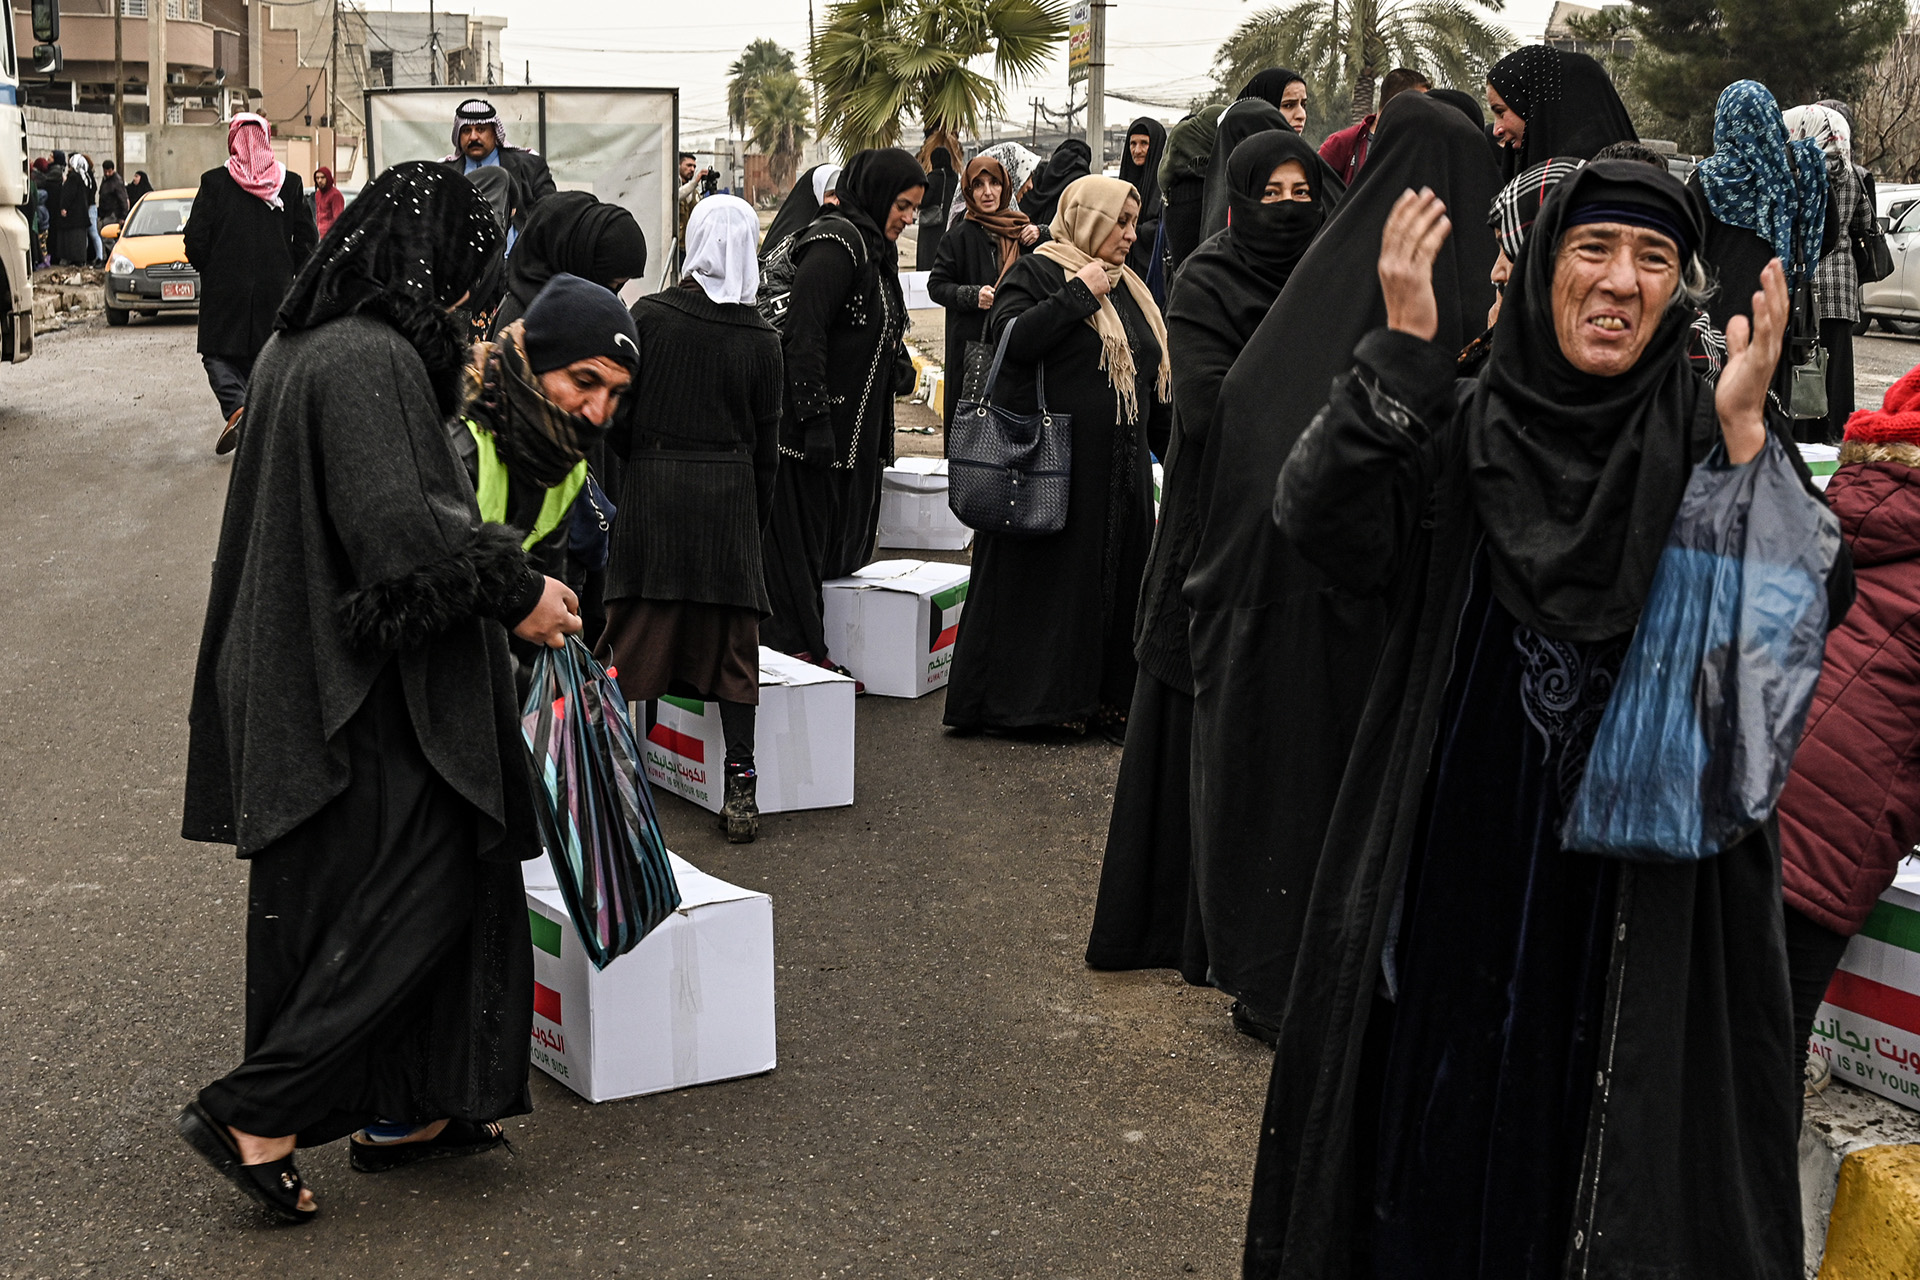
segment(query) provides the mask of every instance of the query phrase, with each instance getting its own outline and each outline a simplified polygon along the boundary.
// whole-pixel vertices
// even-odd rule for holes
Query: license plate
[[[185,282],[163,282],[161,292],[162,301],[187,301],[194,300],[196,296],[196,282],[187,281]]]

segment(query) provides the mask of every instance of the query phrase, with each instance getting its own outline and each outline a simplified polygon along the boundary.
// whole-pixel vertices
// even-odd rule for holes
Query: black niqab
[[[508,289],[523,311],[556,274],[569,273],[612,290],[618,280],[636,279],[646,274],[647,248],[644,235],[632,214],[623,207],[600,201],[589,192],[559,192],[541,201],[517,239],[508,266]]]
[[[1227,221],[1228,198],[1227,162],[1240,143],[1262,131],[1294,132],[1277,107],[1257,96],[1243,98],[1230,105],[1220,116],[1204,187],[1201,232],[1203,241],[1225,228]]]
[[[1159,180],[1159,169],[1166,146],[1167,134],[1163,125],[1152,117],[1139,117],[1128,127],[1127,146],[1120,161],[1118,176],[1134,185],[1141,198],[1140,223],[1156,220],[1161,214],[1163,201]],[[1132,160],[1131,141],[1134,136],[1146,136],[1149,140],[1148,156],[1144,165],[1135,165]]]
[[[1286,89],[1294,83],[1304,83],[1304,76],[1288,68],[1276,67],[1263,70],[1252,77],[1238,95],[1238,100],[1257,98],[1267,101],[1277,109],[1281,107]]]
[[[1229,290],[1277,295],[1325,221],[1333,199],[1315,151],[1297,133],[1267,130],[1252,136],[1236,147],[1227,164],[1229,223],[1220,240],[1249,277],[1236,290],[1225,280],[1219,285]],[[1263,203],[1265,187],[1275,168],[1289,161],[1300,164],[1313,195],[1310,201],[1285,200]]]
[[[1067,138],[1053,151],[1044,167],[1032,177],[1029,193],[1020,199],[1020,208],[1034,224],[1045,227],[1051,225],[1061,196],[1070,184],[1091,173],[1091,150],[1087,143],[1077,138]]]
[[[1615,142],[1638,140],[1637,132],[1606,70],[1589,55],[1565,52],[1546,45],[1526,46],[1501,59],[1488,73],[1488,79],[1506,103],[1527,122],[1521,147],[1508,149],[1506,172],[1509,178],[1550,157],[1592,159],[1602,148]]]
[[[927,175],[913,155],[897,147],[863,150],[851,157],[837,184],[838,213],[854,224],[865,238],[871,258],[890,272],[897,270],[898,258],[897,243],[883,234],[895,200],[906,191],[927,186]]]
[[[1589,205],[1650,207],[1701,238],[1707,221],[1698,198],[1671,176],[1637,161],[1599,161],[1563,180],[1547,199],[1512,272],[1487,369],[1470,410],[1468,443],[1475,510],[1487,533],[1495,594],[1520,623],[1556,639],[1590,642],[1625,634],[1635,625],[1689,475],[1718,436],[1712,401],[1687,360],[1691,309],[1669,307],[1636,366],[1615,378],[1582,374],[1562,355],[1553,322],[1552,283],[1559,241],[1572,213]]]
[[[489,264],[499,253],[504,235],[485,199],[473,185],[441,163],[416,160],[391,167],[346,208],[329,235],[291,284],[274,323],[276,330],[307,330],[344,316],[367,312],[384,318],[414,347],[427,367],[442,408],[450,413],[457,402],[467,345],[463,325],[448,310],[480,286]]]

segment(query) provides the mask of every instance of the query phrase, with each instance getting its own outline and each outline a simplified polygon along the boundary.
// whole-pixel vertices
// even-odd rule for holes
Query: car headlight
[[[131,275],[135,268],[131,260],[123,255],[117,253],[111,256],[109,263],[109,273],[113,275]]]

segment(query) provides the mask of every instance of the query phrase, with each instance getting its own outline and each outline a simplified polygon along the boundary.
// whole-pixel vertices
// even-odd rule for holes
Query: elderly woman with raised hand
[[[1122,739],[1135,676],[1132,637],[1137,597],[1153,526],[1149,446],[1164,450],[1169,429],[1170,361],[1165,325],[1146,285],[1126,265],[1141,201],[1130,182],[1089,175],[1063,192],[1050,240],[1011,268],[1001,283],[989,323],[993,341],[1012,329],[996,400],[1032,413],[1041,374],[1049,410],[1072,417],[1072,468],[1066,527],[1054,535],[1015,539],[982,532],[976,539],[967,620],[955,652],[944,723],[962,731],[1061,727],[1083,734],[1091,724],[1115,742]]]
[[[527,1112],[532,975],[520,861],[540,853],[507,645],[508,635],[557,646],[580,627],[570,590],[530,567],[519,530],[482,521],[473,488],[447,444],[445,422],[458,406],[467,353],[457,309],[499,243],[500,231],[475,189],[443,165],[413,161],[387,170],[347,212],[332,239],[295,280],[253,374],[249,418],[227,494],[190,711],[184,837],[234,846],[249,863],[245,1058],[180,1113],[181,1135],[236,1187],[283,1221],[302,1222],[317,1212],[294,1164],[293,1151],[354,1133],[352,1164],[363,1171],[488,1150],[505,1141],[497,1118]]]
[[[758,219],[747,202],[728,194],[700,200],[687,221],[686,276],[676,287],[639,299],[632,312],[646,359],[609,443],[626,464],[606,585],[608,625],[599,643],[630,701],[652,701],[670,693],[717,702],[726,745],[721,825],[732,843],[751,842],[758,830],[754,736],[760,619],[771,610],[763,570],[762,533],[772,511],[785,376],[779,336],[756,311]]]
[[[1011,206],[1010,180],[1000,159],[981,154],[967,164],[961,194],[966,203],[965,217],[943,238],[928,279],[928,296],[948,311],[945,332],[945,366],[957,379],[965,367],[967,345],[982,338],[989,310],[994,304],[996,286],[1020,255],[1029,251],[1048,234]],[[958,395],[945,395],[944,423],[950,431]]]
[[[1790,1278],[1802,1267],[1796,1150],[1798,1093],[1773,831],[1762,828],[1715,858],[1689,863],[1632,863],[1568,851],[1557,838],[1691,472],[1717,442],[1734,468],[1754,460],[1766,443],[1768,391],[1787,316],[1785,281],[1776,263],[1729,333],[1730,360],[1713,388],[1691,370],[1686,350],[1706,225],[1698,203],[1671,177],[1635,161],[1599,161],[1566,178],[1546,201],[1516,264],[1488,366],[1479,379],[1455,382],[1456,347],[1437,343],[1432,265],[1452,226],[1431,193],[1404,192],[1378,251],[1388,324],[1368,337],[1281,472],[1274,519],[1341,590],[1387,598],[1393,619],[1326,844],[1342,854],[1323,863],[1276,1058],[1255,1182],[1245,1274],[1347,1276],[1356,1253],[1395,1278],[1627,1274]]]

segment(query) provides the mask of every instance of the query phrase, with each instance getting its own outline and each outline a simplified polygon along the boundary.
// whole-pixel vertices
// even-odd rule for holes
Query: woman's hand
[[[977,304],[980,310],[989,310],[993,305],[995,294],[992,286],[981,286],[978,293]]]
[[[1432,282],[1433,264],[1452,227],[1443,202],[1427,187],[1416,192],[1408,188],[1397,200],[1384,227],[1378,267],[1390,329],[1431,342],[1438,332],[1438,309]]]
[[[525,640],[557,648],[564,647],[567,636],[581,632],[584,624],[578,615],[578,601],[574,592],[562,581],[547,576],[540,600],[533,609],[514,629],[514,634]]]
[[[1035,225],[1030,223],[1020,229],[1019,238],[1022,244],[1031,246],[1038,242],[1041,230]]]
[[[1775,257],[1761,273],[1761,290],[1753,295],[1751,324],[1745,316],[1733,316],[1727,326],[1728,359],[1720,374],[1715,393],[1715,406],[1730,463],[1740,465],[1752,460],[1763,448],[1766,436],[1765,403],[1777,367],[1788,316],[1788,296],[1782,263]]]
[[[1083,282],[1097,299],[1109,293],[1111,288],[1107,272],[1107,264],[1099,259],[1095,259],[1084,266],[1076,273],[1076,278]]]

